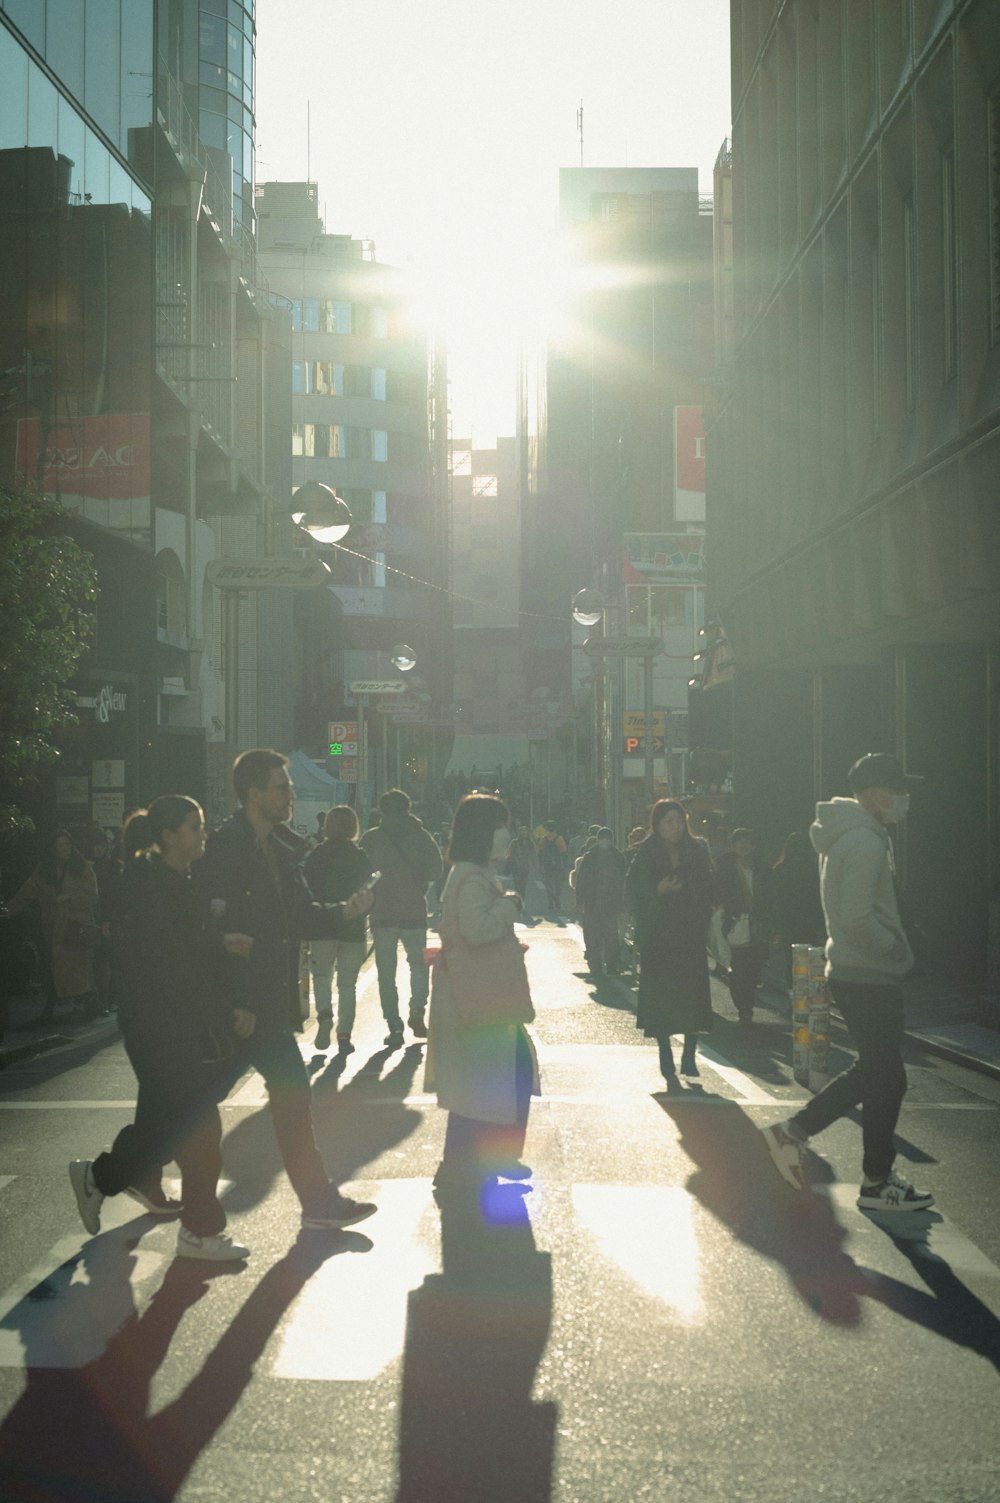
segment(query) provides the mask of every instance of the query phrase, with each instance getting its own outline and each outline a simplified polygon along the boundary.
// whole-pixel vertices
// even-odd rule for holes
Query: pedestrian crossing
[[[378,1201],[379,1215],[363,1227],[341,1235],[337,1256],[320,1256],[259,1359],[257,1374],[277,1380],[342,1384],[375,1381],[404,1356],[409,1297],[441,1268],[440,1217],[426,1177],[361,1181],[344,1188]],[[151,1302],[174,1260],[175,1223],[155,1223],[124,1196],[104,1202],[101,1234],[94,1239],[77,1229],[57,1239],[30,1269],[0,1293],[0,1369],[79,1369],[98,1359],[127,1321]],[[696,1329],[725,1316],[711,1308],[704,1287],[706,1262],[725,1257],[712,1216],[683,1185],[576,1183],[549,1187],[543,1178],[528,1198],[529,1214],[543,1237],[558,1227],[563,1248],[578,1248],[585,1241],[608,1266],[602,1285],[614,1270],[681,1328]],[[896,1217],[886,1233],[885,1219],[858,1214],[853,1184],[816,1185],[813,1193],[828,1200],[843,1234],[845,1252],[863,1269],[901,1274],[893,1247],[912,1239],[914,1268],[923,1258],[960,1279],[973,1280],[1000,1313],[1000,1267],[941,1213]],[[245,1274],[248,1296],[267,1264],[256,1256]],[[253,1215],[237,1219],[236,1233],[255,1245]],[[18,1178],[0,1175],[0,1199]],[[300,1234],[299,1243],[316,1248],[315,1234]]]

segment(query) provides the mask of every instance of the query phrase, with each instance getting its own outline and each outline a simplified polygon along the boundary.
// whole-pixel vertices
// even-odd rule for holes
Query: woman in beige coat
[[[92,945],[86,939],[96,939],[95,914],[98,896],[97,882],[93,866],[76,851],[66,830],[58,830],[54,835],[50,854],[43,859],[7,905],[7,913],[13,915],[37,900],[39,907],[42,933],[51,961],[52,989],[41,1018],[46,1021],[53,1015],[56,1001],[75,1000],[89,1013],[96,1011],[97,1000],[94,988]]]
[[[434,1182],[436,1189],[475,1188],[491,1177],[527,1179],[531,1171],[521,1162],[531,1096],[539,1092],[537,1057],[525,1024],[534,1017],[521,948],[513,932],[521,911],[520,897],[504,891],[495,873],[495,864],[505,857],[510,841],[510,814],[503,800],[489,794],[472,794],[461,801],[454,818],[448,855],[452,865],[442,896],[442,951],[435,964],[430,1009],[429,1043],[425,1083],[449,1114],[444,1151]]]

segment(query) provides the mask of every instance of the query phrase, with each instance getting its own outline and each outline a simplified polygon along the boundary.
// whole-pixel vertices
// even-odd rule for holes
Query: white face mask
[[[508,828],[503,826],[496,829],[494,833],[491,855],[491,860],[498,860],[504,858],[509,850],[512,837]]]
[[[886,812],[886,818],[891,824],[896,825],[910,813],[910,794],[893,794],[889,806]]]
[[[893,793],[887,806],[881,805],[883,819],[889,823],[898,823],[906,817],[910,806],[910,793]]]

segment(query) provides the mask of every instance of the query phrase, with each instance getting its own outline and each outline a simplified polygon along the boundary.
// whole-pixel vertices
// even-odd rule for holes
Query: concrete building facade
[[[708,425],[708,519],[712,542],[710,608],[721,617],[736,657],[735,780],[738,813],[777,840],[808,822],[815,798],[841,791],[852,758],[874,747],[894,750],[929,779],[899,844],[900,865],[924,964],[942,963],[950,977],[981,981],[996,960],[1000,865],[997,777],[998,516],[995,493],[1000,451],[1000,11],[988,0],[734,0],[732,7],[732,320],[720,352]]]
[[[579,169],[560,172],[560,221],[576,261],[580,290],[571,311],[571,331],[548,351],[542,499],[530,511],[528,558],[531,603],[554,619],[533,636],[535,654],[567,702],[574,756],[580,796],[597,784],[601,815],[623,826],[644,816],[643,758],[630,755],[630,716],[644,709],[643,673],[637,660],[594,665],[581,651],[586,631],[570,631],[571,598],[582,586],[597,585],[607,601],[605,633],[662,636],[665,651],[655,662],[653,705],[669,725],[666,747],[658,742],[658,791],[685,781],[687,682],[701,610],[700,573],[704,550],[704,447],[701,427],[702,379],[712,366],[712,216],[700,199],[696,169]]]
[[[274,303],[290,312],[292,351],[290,372],[291,424],[288,439],[294,489],[312,479],[332,486],[348,505],[355,521],[342,547],[323,552],[334,576],[329,597],[306,602],[303,629],[309,648],[308,668],[296,712],[296,742],[319,757],[329,721],[351,721],[355,708],[350,682],[392,677],[391,648],[402,641],[415,648],[422,699],[414,705],[410,739],[419,740],[419,715],[431,720],[430,706],[450,701],[450,616],[447,593],[447,410],[443,361],[409,317],[405,277],[377,261],[370,241],[325,232],[315,183],[264,183],[257,192],[259,254]],[[394,765],[387,719],[372,715],[372,775],[382,781],[406,770]]]

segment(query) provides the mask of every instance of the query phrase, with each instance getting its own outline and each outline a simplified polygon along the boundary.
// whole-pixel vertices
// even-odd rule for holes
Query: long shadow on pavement
[[[523,1187],[495,1184],[482,1195],[454,1193],[441,1201],[442,1273],[429,1276],[409,1295],[401,1393],[397,1503],[546,1503],[551,1497],[558,1404],[532,1402],[532,1385],[548,1339],[552,1310],[551,1256],[536,1250]]]
[[[931,1251],[928,1240],[934,1213],[907,1213],[907,1227],[888,1228],[884,1218],[870,1218],[886,1231],[933,1293],[928,1293],[856,1263],[842,1248],[846,1235],[828,1195],[803,1192],[784,1185],[771,1167],[757,1128],[736,1102],[715,1105],[710,1113],[697,1105],[656,1097],[680,1131],[680,1145],[697,1166],[686,1187],[736,1237],[764,1257],[782,1266],[800,1298],[822,1319],[839,1326],[856,1326],[862,1319],[861,1300],[874,1299],[901,1316],[989,1359],[1000,1372],[1000,1321],[958,1278],[945,1260]],[[815,1179],[829,1183],[834,1179],[828,1164],[814,1157],[810,1166]]]
[[[0,1427],[0,1495],[6,1503],[169,1503],[250,1384],[257,1361],[288,1308],[320,1265],[333,1254],[370,1250],[372,1242],[355,1232],[329,1237],[306,1235],[262,1277],[186,1389],[153,1417],[150,1413],[151,1385],[185,1314],[207,1295],[211,1282],[226,1271],[180,1260],[172,1262],[158,1291],[141,1314],[135,1309],[130,1282],[139,1233],[123,1239],[121,1229],[89,1241],[80,1254],[28,1295],[4,1318],[3,1326],[21,1330],[26,1347],[27,1387]],[[93,1338],[93,1322],[110,1301],[129,1311],[101,1354],[77,1367],[70,1365]],[[51,1321],[37,1321],[38,1300],[58,1300],[60,1309]],[[77,1269],[88,1276],[87,1282],[73,1282]]]
[[[379,1049],[343,1089],[336,1089],[340,1071],[334,1058],[329,1080],[325,1071],[314,1078],[312,1085],[312,1110],[316,1140],[331,1180],[338,1184],[355,1176],[360,1169],[409,1136],[421,1124],[421,1112],[402,1103],[412,1090],[415,1075],[422,1059],[422,1048],[412,1045],[385,1076],[379,1073],[392,1052]],[[263,1201],[283,1171],[269,1109],[266,1105],[239,1121],[226,1135],[223,1142],[224,1171],[235,1181],[227,1199],[227,1207],[242,1212]]]

